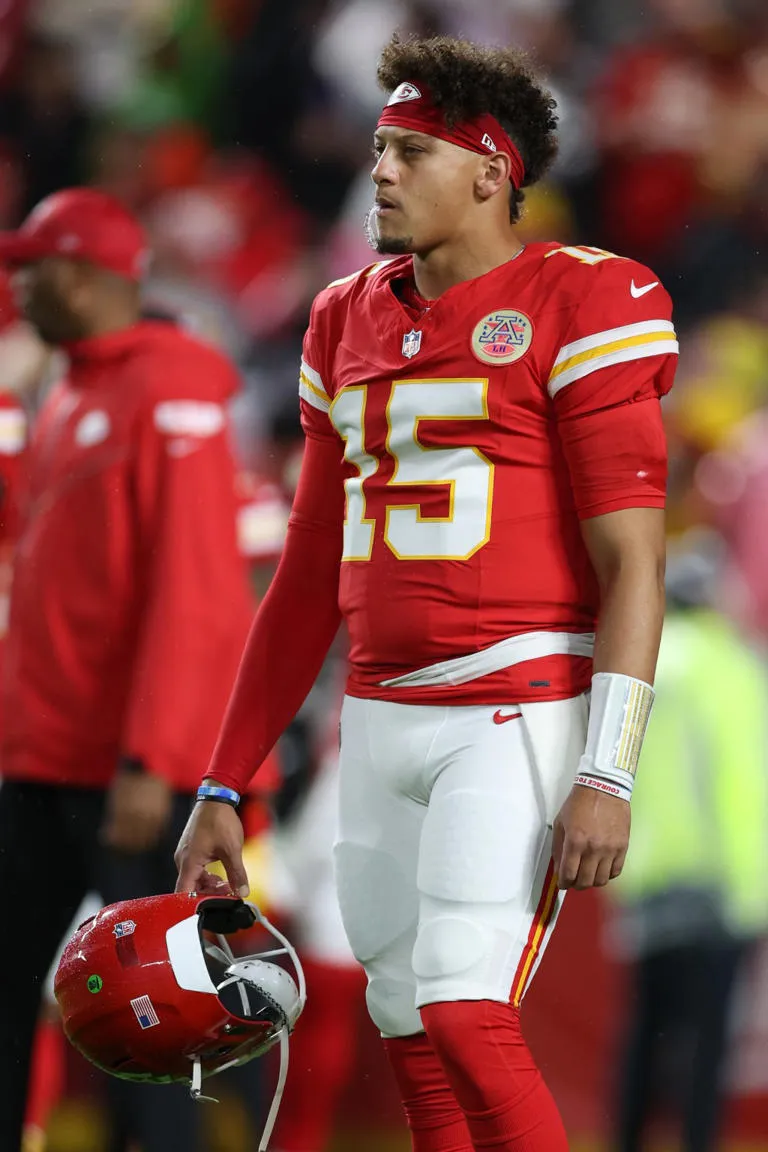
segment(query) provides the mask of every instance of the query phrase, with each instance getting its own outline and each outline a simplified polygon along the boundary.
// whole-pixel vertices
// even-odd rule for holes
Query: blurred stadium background
[[[179,318],[224,347],[240,365],[244,387],[235,409],[244,468],[254,476],[283,484],[296,463],[296,369],[310,300],[330,280],[370,262],[361,224],[369,201],[370,137],[381,102],[375,83],[376,54],[394,29],[452,33],[529,48],[550,80],[561,114],[561,157],[546,184],[527,193],[523,237],[600,246],[648,262],[672,293],[681,343],[680,371],[665,408],[671,456],[669,529],[671,558],[699,557],[709,574],[702,597],[738,628],[739,643],[763,658],[768,640],[768,3],[759,0],[0,0],[0,227],[13,227],[47,192],[87,182],[115,193],[140,214],[151,234],[155,258],[147,281],[146,308]],[[632,1001],[628,992],[633,950],[626,911],[638,892],[630,885],[611,899],[592,893],[568,898],[562,924],[525,1006],[526,1027],[580,1152],[607,1152],[617,1090],[618,1055]],[[768,952],[761,940],[768,922],[768,878],[756,861],[768,859],[768,807],[756,815],[763,842],[737,861],[738,881],[722,898],[738,900],[738,883],[754,896],[744,936],[751,942],[730,1013],[727,1072],[728,1103],[721,1148],[768,1149]],[[408,1147],[393,1089],[372,1029],[361,1020],[358,1066],[346,1093],[333,1149],[400,1152]],[[101,1152],[106,1149],[99,1077],[71,1054],[62,1099],[50,1120],[48,1152]],[[254,1148],[241,1104],[221,1084],[225,1103],[202,1113],[213,1152]],[[656,891],[676,878],[675,829],[667,829],[667,861],[657,865]],[[717,833],[717,852],[735,857],[741,832],[737,821]],[[723,794],[741,789],[737,763],[719,784]],[[758,734],[749,748],[763,773],[768,757]],[[669,1150],[662,1107],[656,1148]],[[251,530],[266,532],[263,506]]]

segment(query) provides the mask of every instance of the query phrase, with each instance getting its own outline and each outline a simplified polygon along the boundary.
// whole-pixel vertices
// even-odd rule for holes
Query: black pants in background
[[[152,851],[136,855],[116,852],[99,846],[99,832],[106,798],[103,791],[7,781],[0,788],[0,899],[2,903],[0,962],[0,986],[5,992],[0,1012],[0,1151],[18,1152],[21,1143],[31,1052],[45,978],[79,905],[88,891],[96,890],[106,903],[172,891],[175,883],[173,853],[190,810],[191,796],[176,795],[171,822],[160,844]],[[200,1105],[192,1101],[184,1085],[161,1086],[131,1083],[107,1077],[107,1089],[113,1128],[111,1152],[123,1152],[134,1139],[144,1152],[197,1151],[202,1147]]]
[[[673,1109],[682,1126],[681,1152],[713,1152],[716,1146],[723,1096],[722,1074],[727,1053],[727,1029],[733,991],[748,944],[725,939],[664,949],[642,958],[636,965],[629,1030],[621,1083],[616,1152],[642,1152],[644,1131],[660,1098]]]

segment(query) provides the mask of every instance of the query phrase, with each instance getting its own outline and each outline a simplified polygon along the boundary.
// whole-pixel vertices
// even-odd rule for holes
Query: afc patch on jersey
[[[406,358],[413,358],[419,351],[421,346],[422,336],[421,331],[412,330],[403,336],[402,353]]]
[[[479,360],[487,364],[495,365],[511,363],[522,358],[530,347],[533,335],[533,323],[526,314],[516,309],[500,309],[487,315],[476,325],[471,338],[472,351]]]

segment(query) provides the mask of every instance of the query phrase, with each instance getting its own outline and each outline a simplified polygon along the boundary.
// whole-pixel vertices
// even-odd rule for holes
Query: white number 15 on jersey
[[[441,485],[449,489],[449,515],[442,517],[423,517],[420,503],[385,503],[383,538],[398,559],[443,559],[466,560],[486,544],[490,535],[494,466],[475,446],[426,447],[419,440],[420,421],[488,420],[487,394],[489,380],[417,379],[393,382],[386,413],[387,427],[386,450],[394,462],[394,472],[386,487],[394,492],[402,485]],[[365,561],[371,558],[377,521],[367,517],[365,483],[378,472],[381,461],[366,451],[366,415],[367,385],[347,387],[332,402],[330,416],[345,445],[344,457],[358,472],[345,481],[346,501],[343,561]]]

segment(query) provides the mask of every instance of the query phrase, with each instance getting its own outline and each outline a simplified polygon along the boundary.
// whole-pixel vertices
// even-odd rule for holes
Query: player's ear
[[[504,152],[497,152],[483,158],[476,181],[476,193],[481,202],[489,199],[507,186],[509,182],[511,164],[510,159]]]

